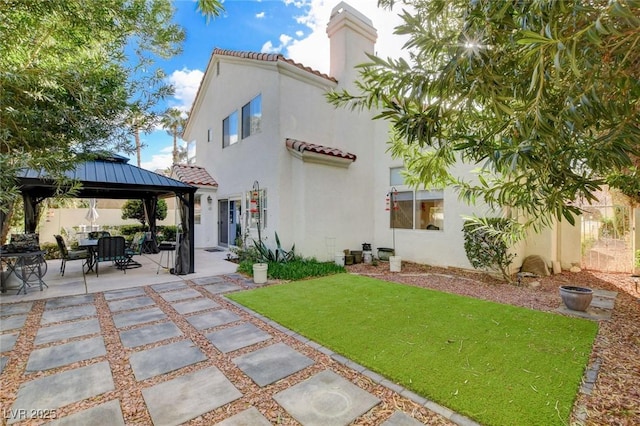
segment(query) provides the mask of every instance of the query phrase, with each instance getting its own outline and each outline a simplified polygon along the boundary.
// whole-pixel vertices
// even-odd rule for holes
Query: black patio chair
[[[133,259],[133,256],[142,254],[142,250],[145,240],[145,232],[140,232],[135,234],[131,242],[130,246],[125,249],[125,254],[127,257],[127,262],[123,266],[124,268],[129,269],[137,268],[142,266],[141,264]]]
[[[128,258],[126,254],[126,242],[123,236],[113,236],[111,237],[103,237],[99,238],[97,248],[95,262],[96,276],[99,276],[99,263],[101,262],[110,261],[114,263],[118,269],[122,269],[126,275],[126,268],[125,266],[128,261]]]
[[[54,235],[60,252],[61,258],[60,275],[64,276],[67,261],[80,260],[84,260],[84,261],[81,267],[83,275],[85,274],[84,267],[90,257],[90,253],[86,250],[68,250],[63,238],[61,235]]]

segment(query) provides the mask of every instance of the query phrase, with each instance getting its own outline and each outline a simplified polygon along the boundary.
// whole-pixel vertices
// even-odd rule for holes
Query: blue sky
[[[196,11],[196,3],[192,0],[175,0],[176,13],[174,20],[185,29],[186,38],[181,55],[159,63],[176,89],[175,95],[158,108],[162,110],[170,106],[189,111],[212,51],[215,47],[231,50],[278,53],[319,71],[328,72],[329,63],[328,40],[325,32],[330,12],[341,0],[224,0],[225,10],[221,16],[206,23],[206,19]],[[400,55],[404,40],[392,34],[394,26],[401,22],[396,13],[377,8],[377,0],[344,0],[350,5],[372,20],[378,34],[376,53],[383,57]],[[149,134],[140,135],[145,146],[142,151],[142,167],[150,170],[163,169],[171,165],[172,138],[163,129]],[[135,155],[131,155],[131,162],[135,162]]]

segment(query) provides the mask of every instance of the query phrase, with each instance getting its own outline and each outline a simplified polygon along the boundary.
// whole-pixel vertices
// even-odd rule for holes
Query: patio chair
[[[96,276],[99,276],[99,266],[100,262],[110,261],[114,263],[118,269],[122,269],[126,275],[126,268],[125,266],[128,261],[128,258],[125,252],[126,250],[126,243],[124,237],[120,236],[114,236],[112,237],[103,237],[99,238],[97,248],[95,262]]]
[[[65,271],[67,261],[80,260],[85,260],[81,267],[84,276],[85,272],[84,270],[84,266],[87,262],[90,256],[88,250],[68,250],[64,240],[61,235],[54,235],[60,252],[61,258],[60,274],[63,276]]]
[[[138,262],[132,259],[134,255],[141,255],[144,242],[145,242],[145,232],[140,232],[135,234],[131,242],[130,246],[125,249],[125,254],[127,257],[127,262],[122,266],[127,269],[136,268],[143,266]]]

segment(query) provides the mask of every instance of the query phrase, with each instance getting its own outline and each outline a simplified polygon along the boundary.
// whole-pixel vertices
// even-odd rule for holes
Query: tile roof
[[[303,65],[285,57],[281,54],[265,53],[251,52],[228,50],[218,48],[214,48],[213,55],[219,55],[230,56],[248,59],[261,60],[259,61],[275,62],[279,61],[288,63],[310,73],[321,77],[333,82],[338,82],[335,78]]]
[[[174,164],[172,167],[173,174],[182,182],[193,185],[218,187],[218,184],[204,168],[199,166],[179,164]]]
[[[349,153],[336,148],[333,148],[321,145],[305,142],[294,139],[286,138],[286,145],[288,149],[302,153],[306,151],[314,153],[326,155],[328,156],[341,158],[353,161],[357,158],[355,154]]]

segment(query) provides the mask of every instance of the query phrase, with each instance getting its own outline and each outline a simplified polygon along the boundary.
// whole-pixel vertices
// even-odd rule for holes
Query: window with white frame
[[[390,227],[402,229],[439,230],[444,230],[444,190],[403,190],[390,194]],[[395,187],[405,185],[403,173],[404,167],[395,167],[390,169],[390,185]]]
[[[238,111],[234,111],[234,112],[225,118],[222,125],[223,131],[223,148],[229,146],[238,142],[238,125],[239,127],[238,118]]]
[[[257,229],[258,220],[260,218],[261,230],[264,230],[267,226],[267,193],[266,189],[260,189],[257,193],[257,197],[253,196],[256,195],[253,190],[247,192],[246,199],[245,210],[249,215],[248,224],[250,229]],[[256,201],[255,206],[252,202],[252,199]],[[260,215],[258,218],[258,211]]]
[[[261,104],[261,95],[258,95],[248,103],[242,107],[242,131],[241,138],[244,139],[252,135],[260,132],[261,128],[261,117],[262,113]]]

